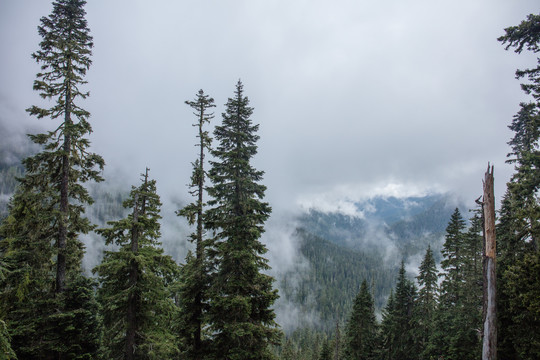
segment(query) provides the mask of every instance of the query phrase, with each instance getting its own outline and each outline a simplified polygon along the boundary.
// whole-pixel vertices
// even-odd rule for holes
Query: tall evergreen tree
[[[464,234],[466,223],[457,207],[452,215],[446,230],[445,241],[441,250],[443,257],[441,264],[443,271],[443,280],[441,284],[441,301],[450,306],[456,304],[462,295],[462,284],[464,280],[463,258],[464,256]]]
[[[540,199],[538,195],[540,186],[540,58],[537,58],[537,67],[516,71],[516,78],[528,80],[520,86],[526,93],[532,95],[533,101],[520,104],[520,108],[509,127],[515,133],[509,144],[511,148],[507,162],[515,164],[515,172],[508,183],[506,192],[502,202],[497,233],[498,263],[497,267],[499,288],[498,297],[498,317],[500,326],[498,332],[498,348],[499,356],[508,359],[535,358],[534,345],[540,343],[540,328],[533,312],[525,310],[535,302],[528,302],[540,291],[540,282],[537,277],[532,279],[527,275],[534,274],[536,268],[536,258],[540,249]],[[521,53],[524,49],[537,54],[540,50],[540,15],[531,14],[518,25],[505,29],[505,34],[498,39],[508,49],[513,48],[516,53]]]
[[[38,30],[41,37],[40,49],[31,56],[42,66],[34,83],[34,90],[38,91],[41,97],[55,101],[55,105],[47,109],[35,105],[26,110],[32,115],[42,118],[60,119],[60,123],[54,131],[30,136],[33,142],[43,147],[44,151],[23,161],[27,172],[21,184],[26,190],[44,191],[54,200],[51,209],[54,221],[50,225],[55,227],[56,259],[56,292],[60,294],[65,289],[67,273],[72,269],[79,270],[82,253],[82,245],[76,236],[81,233],[86,233],[92,229],[90,222],[82,216],[85,204],[89,204],[93,201],[82,184],[89,180],[102,181],[99,171],[103,168],[104,162],[100,156],[88,152],[89,142],[85,136],[92,131],[88,118],[90,114],[77,103],[79,99],[85,99],[89,93],[81,91],[81,86],[86,84],[84,77],[91,64],[91,49],[93,45],[85,17],[84,0],[58,0],[53,3],[53,10],[50,16],[42,18]]]
[[[105,251],[103,262],[94,269],[101,284],[98,293],[98,299],[101,304],[104,327],[104,339],[105,355],[107,359],[159,359],[170,358],[176,353],[175,342],[171,324],[174,313],[174,305],[169,287],[175,277],[177,266],[170,256],[164,254],[159,242],[160,232],[159,216],[161,203],[157,194],[155,180],[148,180],[148,172],[143,177],[142,184],[138,187],[133,187],[129,197],[124,203],[124,208],[132,208],[132,213],[122,220],[108,222],[109,228],[96,230],[105,238],[107,245],[116,245],[117,250]]]
[[[352,312],[346,327],[345,338],[344,359],[356,360],[369,359],[376,359],[378,344],[378,328],[375,316],[374,302],[371,294],[368,288],[367,281],[363,280],[360,290],[354,302]]]
[[[389,360],[393,359],[393,355],[395,351],[396,345],[396,341],[397,333],[394,318],[395,306],[394,293],[393,289],[392,289],[388,298],[386,305],[382,311],[381,336],[381,341],[380,358],[385,360]]]
[[[417,359],[419,355],[419,350],[414,329],[417,328],[417,320],[415,316],[415,303],[417,295],[416,287],[413,282],[407,279],[405,271],[404,262],[402,261],[396,286],[395,291],[389,299],[383,315],[383,322],[382,326],[383,332],[383,339],[382,354],[384,359]]]
[[[442,355],[446,358],[455,360],[462,359],[477,359],[480,355],[481,305],[482,286],[479,282],[479,275],[471,272],[477,260],[477,272],[481,268],[477,259],[478,248],[473,243],[478,240],[478,226],[474,226],[467,234],[465,222],[457,208],[452,215],[446,230],[445,242],[442,251],[443,258],[441,265],[443,271],[438,310],[435,316],[435,330],[430,338],[426,353],[432,356],[438,356]],[[475,219],[472,224],[477,224]]]
[[[319,357],[319,360],[332,360],[331,348],[330,343],[327,339],[325,339],[322,345]]]
[[[176,213],[186,217],[190,225],[196,224],[196,230],[190,237],[191,242],[196,246],[195,256],[188,254],[185,264],[182,269],[181,284],[178,297],[180,307],[178,328],[185,355],[191,359],[201,359],[205,356],[204,350],[209,348],[203,343],[204,316],[208,306],[207,302],[209,283],[209,267],[206,254],[209,240],[205,239],[204,222],[204,203],[203,198],[206,175],[204,168],[206,150],[210,151],[211,139],[204,127],[214,116],[209,110],[214,107],[214,99],[205,94],[203,90],[199,90],[195,101],[186,101],[185,103],[194,109],[194,114],[197,118],[197,123],[193,124],[198,130],[198,138],[199,156],[193,164],[193,171],[190,186],[190,193],[197,199]]]
[[[249,101],[243,92],[243,84],[239,81],[233,98],[229,98],[223,118],[222,125],[215,128],[214,135],[219,144],[212,153],[216,160],[211,162],[210,178],[213,184],[207,190],[211,197],[207,220],[208,227],[214,231],[214,253],[212,257],[217,271],[213,277],[211,293],[210,328],[213,335],[213,344],[216,358],[227,359],[269,359],[273,357],[268,346],[279,342],[280,333],[275,322],[275,315],[272,305],[278,297],[277,290],[272,288],[273,278],[265,273],[269,268],[268,261],[263,256],[268,249],[258,240],[264,231],[264,223],[269,217],[271,209],[268,203],[262,201],[266,187],[260,183],[264,173],[255,169],[250,163],[251,158],[257,153],[258,125],[253,125],[251,118],[254,109],[249,106]]]
[[[419,269],[419,274],[417,277],[419,287],[417,303],[418,335],[419,346],[422,350],[421,359],[430,358],[424,353],[430,337],[434,330],[434,317],[437,306],[438,288],[438,273],[432,250],[429,245]]]
[[[98,322],[94,315],[77,306],[91,306],[93,291],[91,284],[80,281],[83,246],[77,235],[89,232],[93,227],[84,216],[84,206],[93,202],[83,184],[89,180],[102,181],[99,173],[105,163],[100,156],[88,152],[89,142],[85,137],[92,130],[88,121],[89,113],[78,105],[78,100],[86,98],[89,94],[80,90],[85,83],[83,78],[90,65],[92,41],[85,18],[84,0],[60,0],[53,2],[53,13],[42,19],[38,31],[42,39],[39,50],[32,57],[42,66],[33,87],[43,99],[54,100],[54,105],[48,109],[33,105],[27,111],[38,118],[50,118],[58,122],[53,131],[30,136],[31,140],[42,148],[41,152],[24,160],[25,174],[19,181],[19,188],[10,205],[10,214],[2,226],[2,251],[5,258],[7,274],[0,296],[12,338],[12,345],[20,359],[51,358],[90,358],[95,356],[99,338]],[[82,326],[92,330],[93,337],[78,330]],[[70,332],[68,341],[65,337],[66,331]]]

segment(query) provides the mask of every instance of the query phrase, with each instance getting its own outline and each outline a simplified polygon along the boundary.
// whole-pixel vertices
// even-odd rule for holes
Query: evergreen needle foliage
[[[540,283],[538,275],[538,254],[540,250],[540,200],[539,196],[540,184],[540,57],[535,67],[516,71],[516,78],[527,80],[520,85],[526,93],[532,96],[532,101],[522,103],[509,128],[515,133],[509,144],[511,148],[507,162],[515,164],[515,171],[507,185],[507,190],[503,199],[497,228],[498,254],[497,272],[499,292],[497,302],[499,326],[498,337],[498,348],[499,358],[515,359],[526,358],[538,358],[540,354],[540,325],[537,312]],[[498,39],[508,49],[513,48],[516,53],[520,53],[524,50],[534,53],[540,52],[540,14],[531,14],[518,25],[505,29],[505,34]]]
[[[209,110],[214,107],[214,99],[205,94],[203,90],[199,90],[195,101],[185,101],[194,111],[197,121],[193,126],[198,128],[198,139],[199,155],[196,161],[192,163],[193,169],[190,186],[190,193],[196,200],[177,212],[178,215],[186,217],[190,225],[196,224],[196,230],[190,237],[191,242],[195,243],[196,248],[195,257],[190,251],[186,258],[186,264],[182,267],[178,295],[179,310],[177,326],[183,355],[191,359],[203,359],[207,354],[208,346],[203,336],[204,329],[207,325],[205,319],[208,308],[208,289],[210,285],[210,266],[208,262],[207,255],[210,240],[205,238],[204,221],[204,203],[203,198],[205,187],[206,174],[204,168],[206,151],[211,150],[211,139],[204,127],[214,116]]]
[[[266,187],[258,183],[262,180],[263,172],[253,168],[250,161],[257,151],[256,143],[259,137],[256,133],[259,126],[252,123],[251,117],[253,110],[249,105],[249,100],[243,93],[243,84],[239,81],[233,98],[229,98],[223,118],[222,125],[215,128],[214,135],[219,144],[212,153],[216,160],[210,162],[211,168],[209,174],[212,184],[207,190],[212,199],[208,202],[211,207],[207,213],[207,226],[215,232],[212,258],[213,264],[216,268],[210,291],[211,305],[209,316],[210,330],[213,335],[214,357],[224,359],[269,359],[273,357],[270,350],[269,345],[278,343],[280,338],[272,305],[278,297],[277,290],[272,288],[273,278],[263,272],[269,270],[268,260],[263,257],[267,250],[259,239],[264,230],[263,224],[269,217],[271,209],[268,203],[262,201]]]
[[[19,187],[10,204],[8,217],[2,224],[0,246],[6,273],[0,293],[2,312],[11,334],[13,348],[20,359],[53,358],[83,359],[97,356],[100,333],[92,282],[81,278],[81,261],[84,249],[78,236],[89,232],[94,227],[84,215],[85,206],[93,202],[83,184],[89,181],[102,181],[99,173],[105,164],[101,157],[88,151],[89,141],[85,136],[92,131],[88,121],[89,113],[79,105],[79,100],[87,97],[88,93],[81,90],[86,72],[91,64],[90,56],[93,44],[85,18],[84,0],[60,0],[53,2],[52,14],[42,18],[38,31],[42,39],[38,50],[32,56],[41,67],[33,86],[42,98],[54,102],[52,107],[31,106],[27,111],[38,118],[49,118],[56,122],[54,130],[29,137],[42,151],[23,160],[25,175],[19,179]]]
[[[375,316],[374,301],[365,279],[362,283],[360,290],[355,300],[350,318],[347,324],[345,335],[344,359],[359,360],[377,359],[378,345],[378,328]]]
[[[159,242],[160,232],[160,199],[156,192],[156,180],[148,180],[148,171],[143,178],[142,184],[138,187],[133,187],[129,197],[124,203],[124,207],[132,209],[132,213],[122,220],[108,222],[109,228],[97,230],[105,239],[107,245],[114,245],[116,250],[105,251],[103,262],[94,269],[101,284],[98,293],[104,325],[104,341],[105,355],[107,359],[161,359],[170,358],[177,353],[175,338],[172,329],[172,320],[174,316],[175,308],[170,287],[177,273],[177,266],[170,256],[164,254]]]

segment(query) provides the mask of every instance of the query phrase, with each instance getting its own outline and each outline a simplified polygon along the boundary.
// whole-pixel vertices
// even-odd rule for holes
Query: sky
[[[268,188],[266,198],[277,212],[303,207],[346,208],[351,202],[375,194],[405,196],[437,191],[454,193],[470,203],[482,193],[482,179],[489,161],[495,166],[496,192],[499,200],[513,168],[505,163],[511,133],[507,128],[521,101],[527,100],[514,76],[515,69],[534,66],[536,58],[530,54],[515,55],[496,40],[508,26],[517,25],[530,13],[539,13],[538,0],[373,1],[357,0],[190,1],[92,0],[86,5],[88,23],[94,39],[93,64],[86,78],[91,96],[80,105],[89,111],[94,132],[90,136],[93,151],[102,155],[107,163],[104,175],[110,182],[136,184],[140,174],[148,166],[166,202],[168,198],[186,199],[191,164],[197,155],[193,114],[184,101],[193,99],[200,88],[215,99],[217,106],[211,128],[220,122],[227,98],[232,97],[239,78],[254,110],[252,120],[260,125],[259,152],[252,162],[266,173],[263,182]],[[40,17],[51,14],[52,2],[43,0],[0,0],[0,129],[10,146],[15,146],[29,128],[53,129],[53,121],[30,118],[23,109],[43,102],[31,87],[39,68],[29,55],[38,49],[40,39],[37,32]]]

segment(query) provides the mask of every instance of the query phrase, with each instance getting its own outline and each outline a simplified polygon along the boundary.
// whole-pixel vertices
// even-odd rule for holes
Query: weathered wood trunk
[[[494,187],[493,166],[488,165],[487,171],[485,175],[484,184],[483,208],[484,214],[485,260],[485,279],[487,279],[486,291],[487,295],[487,302],[485,310],[484,330],[482,356],[482,360],[496,360],[497,356],[497,331],[496,324],[497,320],[496,305],[496,246],[495,223]]]

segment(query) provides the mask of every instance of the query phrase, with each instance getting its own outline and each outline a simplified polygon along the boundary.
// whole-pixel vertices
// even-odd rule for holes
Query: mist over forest
[[[377,3],[335,1],[253,3],[237,1],[210,3],[59,0],[0,3],[0,43],[5,55],[0,61],[0,359],[346,359],[540,359],[540,102],[540,16],[534,0],[517,3],[494,1],[438,3],[381,1]]]

